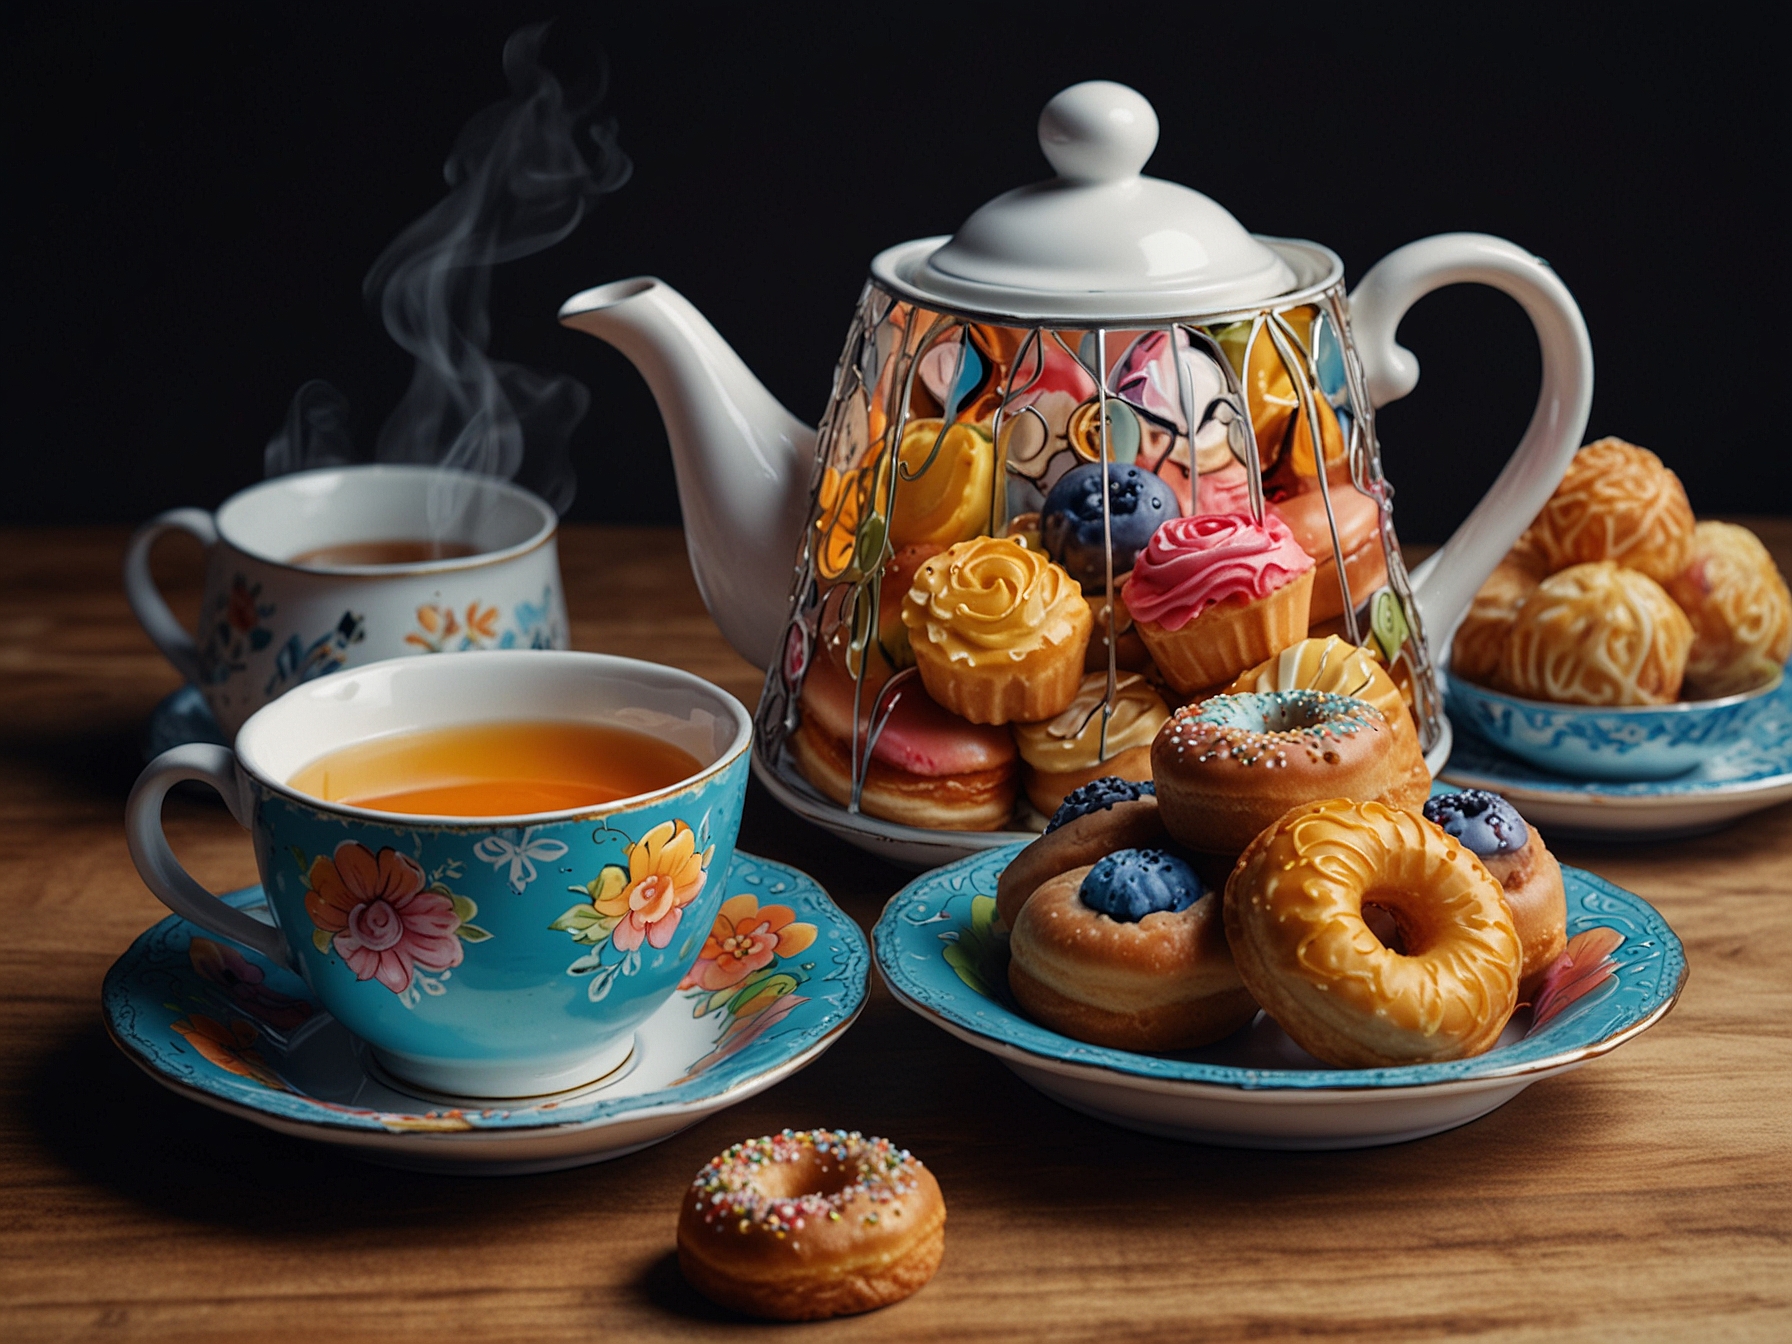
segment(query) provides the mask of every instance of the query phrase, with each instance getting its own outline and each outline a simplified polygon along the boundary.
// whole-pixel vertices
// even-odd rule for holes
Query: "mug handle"
[[[126,810],[126,835],[130,854],[146,885],[169,909],[202,929],[245,946],[282,966],[294,964],[281,931],[225,904],[188,874],[170,849],[162,824],[163,798],[176,783],[191,780],[211,785],[222,797],[234,818],[247,829],[252,825],[254,799],[230,749],[212,744],[187,744],[164,752],[146,767],[131,791]]]
[[[1419,378],[1418,361],[1394,339],[1401,319],[1416,300],[1445,285],[1469,282],[1486,284],[1517,300],[1531,319],[1542,350],[1542,379],[1538,402],[1524,436],[1494,485],[1444,546],[1411,576],[1420,625],[1434,643],[1449,638],[1482,584],[1554,492],[1582,441],[1592,399],[1593,359],[1584,320],[1571,294],[1545,261],[1502,239],[1485,234],[1457,233],[1426,238],[1397,249],[1373,266],[1350,295],[1350,323],[1372,406],[1379,407],[1411,393]]]
[[[128,544],[123,565],[125,591],[130,607],[151,640],[189,684],[200,682],[198,650],[194,637],[181,626],[156,587],[149,568],[149,556],[155,542],[168,531],[184,531],[197,538],[209,552],[219,538],[212,514],[197,508],[175,508],[158,515],[135,530]]]

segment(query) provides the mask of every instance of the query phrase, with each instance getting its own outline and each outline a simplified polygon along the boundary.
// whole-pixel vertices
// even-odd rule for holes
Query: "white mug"
[[[192,507],[169,510],[140,527],[129,542],[124,567],[126,595],[143,628],[178,671],[202,692],[227,741],[253,712],[293,687],[328,672],[404,655],[481,649],[568,648],[568,624],[557,556],[557,516],[549,505],[523,488],[496,479],[428,466],[370,464],[317,469],[275,478],[237,493],[212,514]],[[191,634],[178,623],[154,585],[147,561],[155,540],[174,529],[196,536],[207,548],[207,571],[198,631]],[[473,551],[457,557],[391,564],[294,562],[319,549],[360,543],[440,541]]]

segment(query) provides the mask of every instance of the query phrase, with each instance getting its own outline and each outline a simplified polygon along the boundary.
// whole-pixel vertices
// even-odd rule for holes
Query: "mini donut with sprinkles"
[[[1261,832],[1291,808],[1322,799],[1373,801],[1396,807],[1419,809],[1429,792],[1430,776],[1415,739],[1392,732],[1380,711],[1362,700],[1311,689],[1217,696],[1178,711],[1160,731],[1152,746],[1152,768],[1162,820],[1173,840],[1204,853],[1237,856]]]
[[[696,1176],[681,1205],[677,1234],[679,1265],[689,1283],[718,1304],[750,1315],[783,1320],[808,1320],[866,1312],[910,1296],[932,1278],[943,1257],[946,1210],[937,1180],[917,1159],[884,1139],[841,1130],[788,1131],[736,1144],[710,1161]]]

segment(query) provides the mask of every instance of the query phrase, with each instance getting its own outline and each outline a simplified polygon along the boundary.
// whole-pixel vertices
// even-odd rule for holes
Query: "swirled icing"
[[[913,640],[925,640],[952,662],[978,666],[1020,661],[1043,645],[1059,646],[1076,638],[1078,608],[1087,629],[1088,609],[1079,585],[1062,568],[1011,538],[978,537],[953,546],[922,564],[903,602],[903,618]]]
[[[1261,525],[1245,514],[1208,514],[1170,520],[1161,526],[1139,556],[1121,595],[1136,621],[1149,621],[1165,630],[1177,631],[1213,605],[1230,599],[1259,600],[1315,566],[1313,560],[1296,542],[1287,525],[1270,513]]]
[[[941,419],[923,419],[912,420],[904,430],[897,456],[901,466],[890,517],[889,541],[895,548],[921,544],[944,546],[975,536],[989,525],[994,474],[994,445],[982,427],[961,423],[945,427]],[[888,457],[880,460],[875,500],[882,501],[888,488]]]
[[[1381,664],[1365,649],[1335,635],[1302,640],[1241,675],[1225,688],[1226,695],[1309,689],[1350,697],[1375,706],[1394,728],[1407,713],[1401,694]]]
[[[1673,701],[1679,693],[1693,633],[1687,617],[1657,582],[1642,573],[1608,561],[1572,566],[1544,580],[1521,607],[1503,644],[1496,685],[1517,695],[1538,700],[1589,705],[1661,704]]]
[[[1084,677],[1074,700],[1065,711],[1045,722],[1014,725],[1013,732],[1022,757],[1037,770],[1061,772],[1082,769],[1136,747],[1149,746],[1170,715],[1166,702],[1138,673],[1119,674],[1105,736],[1105,756],[1100,749],[1103,742],[1100,706],[1107,697],[1106,673],[1092,673]]]

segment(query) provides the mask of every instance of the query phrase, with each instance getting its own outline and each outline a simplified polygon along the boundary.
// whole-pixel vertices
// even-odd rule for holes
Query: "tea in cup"
[[[408,654],[506,648],[565,649],[568,628],[556,549],[557,515],[545,502],[522,488],[493,478],[431,466],[370,464],[318,469],[274,478],[235,494],[214,513],[188,508],[169,510],[137,529],[127,549],[124,571],[126,595],[146,632],[180,673],[201,691],[227,740],[254,711],[292,687],[335,670]],[[207,548],[207,567],[198,632],[180,626],[155,587],[147,564],[154,541],[174,529],[196,536]]]
[[[299,971],[327,1009],[364,1043],[387,1074],[426,1092],[479,1098],[536,1095],[585,1085],[626,1061],[637,1027],[669,998],[698,957],[724,895],[748,774],[751,716],[729,693],[677,669],[597,654],[488,651],[450,659],[411,656],[334,674],[297,687],[249,717],[230,748],[196,743],[166,751],[144,770],[127,804],[127,840],[144,881],[177,915]],[[251,833],[273,926],[223,904],[180,868],[161,829],[162,798],[181,780],[210,783]]]

